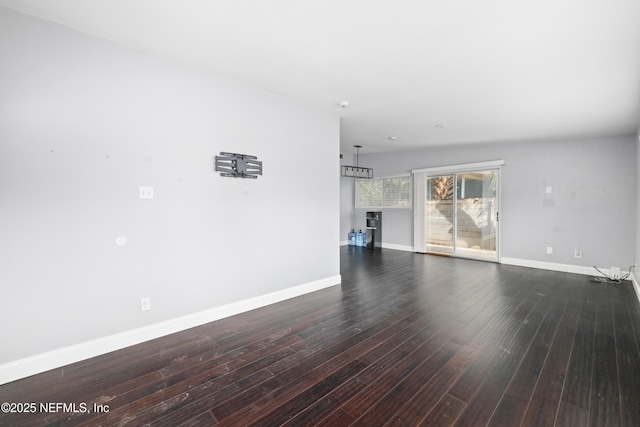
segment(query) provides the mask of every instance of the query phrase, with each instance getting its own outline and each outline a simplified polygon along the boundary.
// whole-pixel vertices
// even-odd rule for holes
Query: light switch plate
[[[154,187],[146,186],[140,186],[139,189],[139,198],[142,199],[153,199],[154,197]]]

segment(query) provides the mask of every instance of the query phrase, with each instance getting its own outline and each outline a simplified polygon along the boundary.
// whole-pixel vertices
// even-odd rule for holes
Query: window
[[[360,180],[355,181],[356,192],[355,197],[355,209],[389,208],[412,209],[411,176],[397,176],[395,177],[388,177]]]

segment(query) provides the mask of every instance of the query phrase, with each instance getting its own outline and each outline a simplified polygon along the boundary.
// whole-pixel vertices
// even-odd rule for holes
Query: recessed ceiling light
[[[347,101],[341,101],[338,105],[342,108],[348,108],[349,104],[349,102]]]
[[[397,140],[397,137],[395,136],[391,136],[386,139],[393,141]]]
[[[446,127],[447,125],[446,123],[443,122],[435,124],[435,128],[436,127],[441,129]]]

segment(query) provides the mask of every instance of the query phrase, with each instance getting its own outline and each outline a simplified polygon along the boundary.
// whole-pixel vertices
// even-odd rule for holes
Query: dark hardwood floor
[[[363,248],[343,247],[341,253],[342,286],[327,289],[1,386],[0,402],[62,403],[102,407],[106,412],[81,413],[54,406],[52,412],[0,415],[0,425],[21,426],[51,425],[252,426],[302,425],[341,426],[445,426],[640,426],[640,306],[629,282],[616,286],[589,282],[585,276],[389,250],[369,251]]]

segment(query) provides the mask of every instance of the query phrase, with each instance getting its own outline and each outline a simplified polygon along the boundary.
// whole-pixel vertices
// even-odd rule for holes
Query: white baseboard
[[[631,272],[630,278],[632,282],[636,295],[640,303],[640,285],[636,279],[634,274],[632,273]]]
[[[385,243],[384,242],[380,244],[382,248],[405,251],[414,252],[414,247],[412,246],[399,245],[395,244]],[[346,246],[348,245],[348,241],[341,241],[339,246]]]
[[[412,246],[400,245],[388,243],[382,243],[381,246],[383,248],[404,251],[414,252],[414,247]]]
[[[598,276],[600,274],[592,267],[571,265],[569,264],[563,264],[529,260],[503,257],[502,256],[501,261],[502,264],[526,267],[539,269],[587,275],[591,276],[594,275]],[[607,275],[611,273],[608,269],[601,268],[600,270]],[[621,271],[621,275],[625,275],[629,272]]]
[[[62,348],[30,357],[0,365],[0,385],[36,374],[127,347],[224,318],[265,306],[336,285],[341,284],[341,275],[337,275],[301,285],[203,311],[109,336]]]
[[[504,264],[525,267],[548,270],[555,271],[589,275],[593,275],[597,273],[592,267],[578,266],[574,265],[554,263],[521,259],[502,257],[500,262]]]

